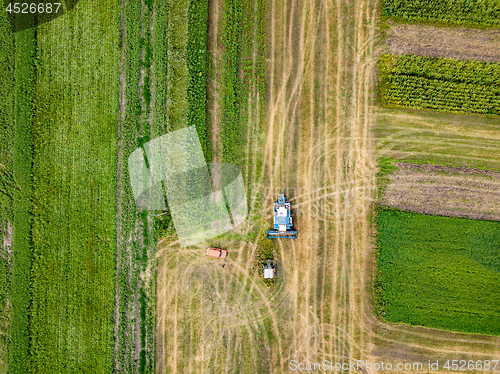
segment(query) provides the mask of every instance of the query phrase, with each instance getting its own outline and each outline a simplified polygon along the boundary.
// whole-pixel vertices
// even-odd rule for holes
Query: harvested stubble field
[[[371,131],[376,119],[372,112],[373,72],[376,61],[376,10],[371,2],[289,1],[238,1],[212,0],[209,5],[209,79],[208,84],[210,129],[215,161],[228,160],[228,153],[223,153],[227,135],[221,129],[227,119],[221,112],[229,99],[234,111],[234,79],[225,69],[234,69],[234,61],[227,56],[234,52],[223,37],[228,20],[227,9],[242,6],[242,23],[239,60],[240,89],[238,98],[239,121],[245,146],[233,156],[237,161],[243,153],[242,167],[249,191],[250,219],[246,224],[224,237],[186,249],[179,248],[174,236],[161,241],[158,246],[157,301],[157,372],[242,372],[289,372],[289,361],[316,362],[324,359],[339,362],[355,359],[426,362],[430,359],[488,357],[500,353],[500,343],[497,338],[471,336],[383,322],[372,315],[370,291],[373,273],[373,230],[370,219],[375,193],[375,166]],[[273,201],[281,191],[292,201],[299,238],[295,241],[277,241],[273,248],[278,264],[277,280],[268,288],[258,274],[259,232],[269,227]],[[475,134],[467,123],[442,115],[429,124],[425,113],[416,113],[417,124],[434,128],[436,140],[442,141],[439,133],[446,131],[463,141],[467,135],[479,142],[492,136],[490,148],[476,146],[483,151],[476,162],[496,163],[493,120],[473,117],[473,125],[491,124]],[[226,263],[204,256],[208,245],[229,249]],[[392,153],[389,139],[405,132],[376,124],[376,131],[387,135],[385,152]],[[382,121],[393,123],[394,111],[385,116],[377,114]],[[411,120],[404,123],[418,135],[422,132]],[[461,126],[469,131],[459,135],[452,126]],[[400,136],[406,143],[416,139]],[[455,153],[443,151],[443,158]]]
[[[226,265],[204,255],[207,244],[183,250],[169,238],[159,244],[157,282],[158,328],[157,367],[159,372],[266,372],[287,373],[290,360],[318,361],[326,359],[339,362],[349,357],[369,357],[371,337],[365,314],[369,304],[367,282],[369,274],[370,238],[369,210],[374,197],[374,164],[370,162],[371,84],[376,14],[373,4],[364,2],[335,3],[328,1],[266,1],[256,1],[212,1],[209,8],[210,28],[219,32],[210,34],[211,56],[220,57],[213,62],[224,69],[233,69],[235,61],[223,56],[234,52],[219,35],[223,35],[228,22],[227,7],[242,7],[239,71],[241,82],[239,95],[234,96],[234,81],[230,73],[213,74],[209,86],[218,88],[209,101],[210,122],[213,139],[224,145],[227,132],[220,129],[235,119],[221,115],[219,102],[233,105],[236,96],[243,147],[234,157],[242,162],[250,199],[250,221],[235,232],[211,243],[229,249]],[[259,252],[257,232],[267,227],[272,205],[278,192],[286,192],[294,207],[299,237],[296,241],[277,241],[274,254],[278,260],[278,279],[269,289],[259,276],[255,263]],[[216,148],[213,158],[232,159]]]

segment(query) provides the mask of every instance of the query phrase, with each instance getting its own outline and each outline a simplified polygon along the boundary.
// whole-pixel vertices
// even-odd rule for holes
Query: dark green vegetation
[[[31,352],[30,371],[37,373],[74,373],[78,372],[109,373],[113,367],[113,320],[116,256],[117,119],[119,112],[119,60],[120,14],[119,3],[112,1],[99,2],[81,1],[73,12],[37,28],[37,80],[35,86],[35,112],[33,128],[34,150],[33,166],[34,184],[33,262],[32,281],[33,302],[30,311]]]
[[[12,205],[14,197],[16,184],[13,175],[13,162],[12,158],[14,130],[14,104],[15,98],[13,93],[15,85],[14,69],[15,63],[14,55],[15,51],[14,40],[5,12],[0,13],[0,78],[3,83],[0,87],[0,94],[2,98],[0,102],[0,233],[2,241],[0,256],[0,372],[7,372],[9,365],[9,335],[11,307],[12,303],[11,290],[12,238],[13,233],[14,213]]]
[[[378,231],[378,275],[376,285],[378,296],[377,313],[389,321],[471,333],[500,335],[500,299],[496,296],[500,287],[500,222],[478,221],[456,218],[432,216],[389,210],[379,210],[377,221]]]
[[[17,195],[14,199],[14,229],[12,267],[12,306],[11,329],[11,354],[10,359],[12,372],[21,372],[28,367],[28,353],[30,341],[28,326],[30,301],[31,303],[30,282],[32,260],[31,231],[32,227],[31,204],[33,191],[32,182],[32,173],[33,141],[32,134],[33,112],[33,88],[35,68],[34,64],[35,48],[35,29],[27,29],[16,34],[16,62],[15,75],[16,81],[15,98],[15,123],[14,152],[13,156],[14,164],[14,178],[18,191]]]
[[[240,106],[241,84],[239,76],[239,65],[240,49],[242,26],[242,0],[229,0],[224,2],[223,27],[224,28],[223,41],[225,52],[223,59],[222,79],[223,85],[222,120],[221,129],[222,151],[223,161],[234,163],[241,157],[241,148],[244,146],[242,128],[240,125]]]
[[[266,95],[265,63],[267,42],[265,29],[266,15],[266,0],[258,0],[257,5],[252,1],[231,0],[224,2],[222,22],[222,40],[224,52],[221,63],[222,98],[221,103],[221,125],[220,134],[222,145],[222,160],[241,166],[251,162],[256,164],[252,167],[259,173],[260,159],[245,160],[249,155],[244,154],[247,137],[258,137],[263,128],[264,118],[264,99]]]
[[[382,0],[382,16],[386,18],[390,18],[397,21],[406,22],[458,26],[489,27],[500,27],[500,3],[496,0],[450,0],[446,1],[436,0],[415,1],[409,0]]]
[[[32,158],[32,133],[34,63],[35,47],[35,30],[29,29],[14,34],[5,14],[1,14],[0,23],[0,42],[2,46],[0,58],[2,84],[1,88],[2,102],[0,106],[0,230],[2,245],[0,261],[0,372],[22,373],[28,371],[29,335],[28,328],[30,297],[31,245],[31,218],[32,178],[31,174]],[[18,29],[28,27],[34,22],[33,17],[25,17],[16,19]]]
[[[167,89],[167,127],[168,131],[173,131],[188,126],[188,112],[187,89],[189,85],[189,78],[187,62],[186,49],[188,34],[188,16],[189,0],[172,1],[168,1],[167,49],[167,77],[166,81]]]
[[[207,29],[208,7],[208,0],[199,0],[195,1],[190,1],[188,12],[188,38],[186,48],[187,62],[189,77],[189,84],[187,88],[188,112],[188,126],[196,126],[198,134],[206,160],[210,162],[211,158],[210,147],[207,130],[206,111],[206,103],[207,93],[206,88],[207,76],[206,72],[207,60]]]
[[[381,98],[384,103],[397,106],[417,109],[426,108],[449,112],[487,114],[500,114],[500,64],[474,61],[466,61],[444,58],[434,58],[411,55],[400,56],[383,55],[380,63],[381,85]]]

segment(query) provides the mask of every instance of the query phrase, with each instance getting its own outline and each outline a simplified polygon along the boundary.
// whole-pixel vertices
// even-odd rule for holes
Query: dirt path
[[[465,28],[449,28],[419,25],[413,25],[391,24],[390,28],[387,32],[386,43],[387,52],[399,55],[408,54],[415,54],[424,56],[439,57],[444,57],[469,60],[474,60],[490,62],[500,62],[500,30],[481,30]]]

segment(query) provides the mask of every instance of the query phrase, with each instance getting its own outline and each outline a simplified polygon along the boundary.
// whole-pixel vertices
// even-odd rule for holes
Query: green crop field
[[[466,61],[444,58],[434,58],[411,55],[401,56],[383,55],[380,64],[381,84],[380,82],[382,102],[395,106],[420,109],[424,108],[450,112],[500,115],[500,64],[474,61]]]
[[[500,3],[496,0],[451,0],[447,1],[433,0],[416,1],[408,0],[382,0],[382,16],[390,18],[397,21],[423,23],[442,24],[456,26],[491,27],[500,27]]]
[[[31,287],[33,294],[31,310],[31,370],[36,373],[75,372],[110,373],[113,367],[113,318],[115,279],[116,229],[117,124],[119,97],[119,3],[111,0],[102,2],[80,1],[73,11],[39,27],[37,31],[37,80],[35,85],[36,105],[33,128],[34,146],[33,172],[34,176],[33,229],[34,254]]]
[[[500,299],[495,296],[500,288],[500,222],[467,220],[461,218],[441,217],[389,210],[380,210],[377,220],[378,232],[378,274],[376,284],[377,296],[377,312],[388,321],[472,333],[500,335]]]

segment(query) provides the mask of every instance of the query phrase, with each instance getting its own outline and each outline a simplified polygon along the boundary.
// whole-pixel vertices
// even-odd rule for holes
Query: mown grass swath
[[[500,288],[500,222],[471,220],[461,218],[441,217],[385,209],[379,211],[377,220],[378,232],[378,274],[375,286],[377,301],[376,312],[388,321],[472,333],[500,335],[500,299],[495,296]]]
[[[500,3],[496,0],[450,0],[446,1],[436,0],[415,1],[409,0],[382,0],[382,16],[398,21],[420,23],[442,24],[446,25],[459,26],[488,27],[500,27]]]
[[[403,107],[420,109],[424,108],[450,112],[496,115],[500,114],[500,64],[474,61],[466,61],[444,58],[434,58],[411,55],[400,56],[383,55],[380,64],[381,84],[381,99],[387,104]]]
[[[119,96],[119,61],[120,11],[118,2],[112,0],[102,2],[80,1],[73,11],[38,27],[36,106],[33,128],[34,148],[34,206],[33,247],[34,253],[32,279],[33,303],[31,309],[31,371],[38,373],[73,373],[77,372],[110,373],[113,368],[113,313],[115,281],[116,226],[117,124]]]

